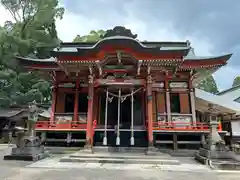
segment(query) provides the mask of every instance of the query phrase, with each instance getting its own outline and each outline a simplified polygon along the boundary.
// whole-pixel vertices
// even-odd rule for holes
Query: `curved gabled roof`
[[[40,68],[42,67],[50,69],[59,69],[59,63],[94,63],[97,61],[106,59],[106,55],[110,55],[112,53],[117,53],[117,51],[123,51],[123,53],[130,54],[137,60],[143,60],[146,65],[167,66],[173,66],[181,71],[188,71],[192,69],[196,70],[198,74],[202,74],[202,71],[206,72],[214,71],[218,68],[226,64],[226,63],[231,56],[231,54],[220,56],[213,56],[209,57],[196,56],[193,49],[190,45],[190,41],[180,42],[151,42],[145,41],[141,42],[135,38],[138,37],[132,33],[130,30],[120,26],[118,26],[110,30],[108,30],[101,40],[97,42],[69,43],[61,43],[59,47],[54,49],[51,53],[53,57],[57,57],[58,58],[38,59],[27,58],[17,57],[17,58],[23,66],[27,66],[33,68]]]
[[[146,45],[143,43],[137,40],[130,37],[120,36],[114,36],[112,37],[108,37],[101,40],[95,43],[94,45],[90,46],[86,46],[85,42],[83,45],[77,43],[75,46],[72,44],[68,46],[66,44],[62,45],[59,46],[61,47],[55,48],[53,52],[52,50],[52,54],[55,58],[56,57],[63,55],[76,56],[88,56],[91,54],[96,54],[102,50],[102,49],[107,50],[120,50],[127,51],[131,49],[133,51],[137,53],[145,53],[154,55],[158,55],[160,56],[167,53],[171,53],[173,57],[175,56],[179,56],[179,57],[187,55],[190,49],[191,48],[187,46],[177,47],[169,46],[171,47],[164,46],[162,47],[150,45]]]

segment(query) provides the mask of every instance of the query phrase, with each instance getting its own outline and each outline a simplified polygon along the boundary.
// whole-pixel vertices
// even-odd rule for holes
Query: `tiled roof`
[[[0,112],[0,117],[3,118],[9,118],[17,115],[21,113],[22,112],[24,111],[21,109],[17,110],[5,109],[1,109]]]
[[[240,112],[240,103],[235,102],[227,98],[217,95],[212,94],[200,89],[197,89],[196,87],[195,95],[196,97],[206,101],[210,103],[218,105],[226,108],[230,110],[235,111],[235,113],[236,113]]]
[[[225,90],[218,93],[219,96],[224,97],[233,101],[239,102],[240,96],[240,85],[236,85],[238,86],[235,86]]]
[[[194,50],[195,49],[191,48],[188,53],[184,58],[184,60],[219,60],[219,59],[228,61],[232,55],[231,53],[218,56],[196,56],[194,52]]]

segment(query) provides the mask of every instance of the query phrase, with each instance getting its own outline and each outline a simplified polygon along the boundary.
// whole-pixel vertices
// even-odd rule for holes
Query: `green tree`
[[[87,35],[82,36],[78,35],[74,38],[73,42],[95,42],[99,41],[106,32],[107,31],[101,30],[96,31],[92,30],[93,31],[89,31],[91,32]]]
[[[208,92],[215,94],[219,92],[217,86],[216,82],[215,81],[215,80],[211,74],[210,76],[209,76],[201,81],[197,86],[197,88],[201,89]]]
[[[58,38],[55,23],[57,18],[62,18],[64,11],[64,9],[58,6],[58,0],[0,0],[1,4],[8,10],[12,17],[13,21],[6,21],[4,27],[0,27],[0,102],[0,106],[8,106],[14,104],[25,104],[34,100],[38,102],[50,101],[50,84],[39,77],[39,74],[35,73],[27,73],[20,70],[14,58],[16,55],[21,56],[28,56],[30,55],[36,58],[44,58],[49,56],[49,51],[58,45],[60,41]]]
[[[240,77],[239,76],[235,78],[233,82],[232,87],[234,87],[240,85]]]

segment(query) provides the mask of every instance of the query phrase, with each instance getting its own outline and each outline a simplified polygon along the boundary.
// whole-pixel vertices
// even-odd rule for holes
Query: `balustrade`
[[[209,126],[207,123],[199,122],[192,122],[192,116],[188,114],[171,114],[171,122],[167,122],[167,115],[165,114],[159,114],[156,122],[153,122],[153,130],[172,131],[176,130],[185,131],[209,131]],[[78,116],[78,121],[74,121],[74,117],[73,113],[56,113],[54,117],[55,117],[55,121],[53,122],[48,121],[50,120],[42,121],[38,121],[36,124],[36,130],[86,130],[86,123],[87,113],[79,113]],[[109,125],[107,127],[99,126],[98,127],[95,123],[95,128],[99,130],[103,130],[106,128],[106,131],[112,131],[113,127]],[[223,131],[221,129],[221,125],[219,125],[219,131]],[[135,127],[134,130],[136,130]]]
[[[47,121],[49,120],[43,121],[38,121],[36,124],[36,130],[65,130],[69,129],[69,130],[73,129],[78,130],[82,130],[86,129],[86,121],[87,113],[78,113],[78,120],[76,121],[74,121],[74,114],[72,113],[55,113],[54,116],[55,117],[53,122]]]
[[[205,131],[209,130],[209,125],[205,123],[195,123],[189,122],[191,123],[183,122],[163,122],[157,121],[159,122],[154,122],[153,127],[154,130],[173,130],[190,131]]]
[[[176,121],[178,120],[182,120],[183,118],[184,117],[180,117],[182,118],[174,119],[175,121],[170,122],[162,121],[153,122],[153,130],[171,131],[210,131],[209,124],[208,124],[204,122],[192,122],[192,121],[190,117],[187,117],[187,121],[186,119],[183,121]],[[218,131],[222,131],[221,124],[219,123]]]

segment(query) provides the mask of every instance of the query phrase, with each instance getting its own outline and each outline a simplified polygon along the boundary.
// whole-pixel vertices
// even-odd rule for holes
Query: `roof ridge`
[[[218,95],[222,95],[230,91],[240,88],[240,84],[235,86],[234,86],[230,88],[224,90],[216,94]]]

